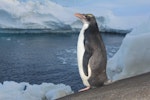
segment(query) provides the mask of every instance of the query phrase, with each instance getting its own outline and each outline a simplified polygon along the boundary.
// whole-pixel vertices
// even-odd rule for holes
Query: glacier
[[[58,4],[50,0],[0,0],[0,28],[7,29],[13,28],[14,29],[48,29],[54,31],[75,31],[79,32],[79,29],[81,29],[81,25],[83,25],[79,23],[74,16],[75,11],[76,12],[80,12],[89,13],[87,10],[80,8],[81,10],[71,7],[65,7]],[[97,15],[97,20],[99,27],[102,32],[111,33],[122,33],[122,34],[131,32],[134,27],[138,25],[144,20],[148,17],[138,16],[116,16],[111,10],[105,11],[100,11],[97,11],[96,17]],[[143,19],[139,21],[138,19]],[[94,13],[94,12],[96,11],[91,12]]]
[[[115,81],[130,77],[138,75],[145,73],[150,72],[150,44],[149,46],[150,38],[150,19],[148,20],[134,29],[131,33],[126,35],[120,48],[116,54],[110,59],[109,60],[107,64],[107,74],[110,80]]]
[[[67,8],[63,7],[48,0],[45,0],[41,2],[37,0],[38,1],[28,1],[24,2],[17,0],[8,0],[10,1],[5,0],[1,0],[0,3],[0,28],[12,28],[29,29],[44,29],[61,30],[71,30],[71,28],[67,23],[67,19],[69,20],[70,18],[71,12],[72,11]],[[58,13],[55,12],[59,11],[58,12]]]
[[[122,29],[117,28],[113,28],[113,26],[111,26],[109,27],[107,23],[106,18],[103,16],[99,16],[101,17],[96,17],[97,22],[100,32],[107,33],[111,34],[109,33],[115,34],[119,34],[126,35],[126,34],[131,32],[132,30],[132,28]],[[82,27],[82,24],[80,20],[78,20],[74,21],[71,25],[71,28],[75,31],[80,31]]]

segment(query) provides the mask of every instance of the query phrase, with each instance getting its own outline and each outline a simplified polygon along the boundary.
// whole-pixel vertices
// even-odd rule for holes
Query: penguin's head
[[[79,18],[82,22],[84,24],[92,24],[96,23],[96,20],[94,15],[90,14],[84,14],[76,13],[75,16]]]

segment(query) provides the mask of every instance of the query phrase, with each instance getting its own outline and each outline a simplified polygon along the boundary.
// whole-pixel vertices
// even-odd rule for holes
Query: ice
[[[97,23],[100,31],[106,33],[104,32],[109,33],[114,33],[125,34],[131,32],[133,27],[132,24],[130,27],[129,23],[127,28],[127,26],[125,27],[123,26],[127,24],[127,23],[126,24],[122,21],[124,21],[123,19],[121,20],[122,19],[118,20],[120,19],[116,16],[113,16],[113,18],[110,14],[109,16],[104,16],[96,17]],[[75,30],[80,30],[82,28],[82,24],[81,21],[77,20],[78,21],[74,21],[71,25],[71,27]],[[128,22],[129,21],[125,21],[127,22]]]
[[[68,87],[62,84],[60,85],[56,88],[52,90],[47,92],[46,95],[47,99],[50,100],[54,100],[58,98],[58,97],[62,97],[72,93],[74,92],[72,92],[70,93],[71,89],[68,85]]]
[[[58,84],[56,85],[52,83],[43,83],[39,85],[35,84],[32,85],[28,83],[24,82],[19,83],[11,81],[6,81],[2,84],[0,84],[0,100],[54,100],[61,97],[68,95],[73,93],[73,91],[72,91],[70,86],[67,86],[63,84]]]
[[[45,0],[41,1],[39,0],[33,1],[35,0],[28,0],[25,2],[17,0],[0,0],[0,27],[3,28],[32,28],[30,29],[37,28],[43,28],[60,29],[70,29],[70,28],[66,23],[70,21],[73,18],[69,18],[73,16],[72,10],[61,6],[57,4],[52,2],[53,1]]]
[[[58,4],[53,1],[49,0],[0,0],[0,28],[23,28],[27,29],[48,28],[54,30],[62,29],[63,30],[74,28],[79,28],[83,25],[79,25],[81,24],[77,22],[73,23],[76,19],[74,16],[75,11],[76,12],[85,13],[90,13],[94,14],[97,18],[98,24],[101,25],[102,23],[102,26],[110,31],[116,31],[111,29],[120,29],[119,33],[122,30],[129,30],[140,24],[142,22],[146,20],[147,18],[147,16],[128,16],[127,15],[123,16],[116,15],[113,9],[102,9],[96,10],[95,7],[90,7],[87,5],[82,6],[77,9],[73,7],[65,7]],[[101,4],[100,2],[97,1],[97,2],[93,4],[96,4],[99,8]],[[99,22],[100,20],[100,24]]]
[[[148,16],[119,16],[114,14],[113,9],[112,9],[105,11],[93,10],[95,11],[88,12],[84,9],[81,9],[83,13],[91,13],[95,15],[98,25],[102,32],[103,28],[104,29],[110,32],[112,31],[120,33],[119,32],[125,33],[123,32],[130,32],[131,30],[139,25],[148,19]],[[78,21],[74,21],[71,25],[71,27],[76,29],[80,28],[81,30],[82,24],[81,22],[77,20]],[[142,20],[139,20],[140,19]]]
[[[150,24],[150,20],[149,20],[135,28],[136,29],[125,37],[121,46],[117,53],[112,57],[114,58],[109,59],[107,66],[107,74],[110,79],[114,81],[130,77],[142,74],[143,73],[150,72],[150,44],[149,46],[150,40],[150,28],[149,30]]]
[[[71,65],[69,64],[74,65],[78,64],[77,63],[76,60],[77,62],[76,55],[76,50],[73,46],[73,48],[68,48],[64,50],[60,50],[60,51],[56,53],[58,54],[56,54],[58,59],[59,59],[61,63],[62,61],[62,64],[69,65],[67,64]]]

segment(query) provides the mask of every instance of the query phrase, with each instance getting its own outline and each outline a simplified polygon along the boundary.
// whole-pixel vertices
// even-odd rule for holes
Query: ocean
[[[32,34],[10,34],[4,33],[6,34],[0,34],[0,82],[9,81],[24,82],[28,82],[31,84],[40,84],[44,82],[59,84],[62,83],[68,85],[70,85],[73,90],[76,91],[84,87],[84,86],[79,75],[77,63],[77,57],[76,50],[78,34],[52,34],[48,33]],[[107,51],[107,56],[109,60],[115,53],[116,53],[120,46],[124,37],[123,35],[111,34],[107,34],[103,33],[102,35]]]

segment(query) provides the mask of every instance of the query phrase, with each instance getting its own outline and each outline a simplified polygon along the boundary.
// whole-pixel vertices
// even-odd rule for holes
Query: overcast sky
[[[150,0],[49,0],[52,1],[63,6],[71,8],[74,8],[80,11],[85,12],[93,13],[99,15],[101,13],[105,12],[110,11],[114,14],[118,16],[143,16],[147,15],[145,16],[150,16]],[[31,0],[34,1],[47,1],[45,0]],[[31,1],[29,0],[19,0],[22,1]]]
[[[85,11],[83,10],[87,11],[92,12],[104,11],[108,11],[108,10],[113,12],[115,15],[124,16],[137,16],[146,15],[150,15],[150,0],[51,0],[61,5],[74,8],[79,9],[84,8],[81,10]]]

